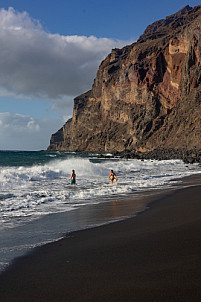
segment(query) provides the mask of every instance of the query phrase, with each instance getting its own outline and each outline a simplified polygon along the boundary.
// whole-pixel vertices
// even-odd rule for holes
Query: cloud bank
[[[8,10],[0,9],[0,97],[9,96],[13,101],[17,113],[19,113],[17,107],[21,99],[39,100],[44,99],[50,101],[51,109],[61,114],[61,119],[37,119],[29,115],[5,113],[0,113],[0,149],[13,150],[38,150],[47,148],[51,134],[60,128],[72,112],[73,98],[90,89],[96,74],[99,64],[114,47],[120,48],[129,43],[128,41],[119,41],[106,38],[99,38],[92,36],[66,36],[58,34],[52,34],[44,30],[39,21],[34,19],[26,12],[21,13],[10,7]]]
[[[49,144],[50,135],[57,129],[59,128],[59,121],[52,119],[36,119],[30,116],[19,114],[4,113],[0,113],[0,150],[35,150],[46,149]]]
[[[127,43],[124,41],[117,41],[106,38],[97,38],[93,36],[64,36],[57,34],[52,34],[44,31],[39,21],[32,19],[27,12],[20,13],[11,8],[7,10],[3,9],[0,10],[0,43],[1,47],[0,56],[0,95],[11,95],[17,97],[34,98],[46,98],[52,100],[72,96],[76,96],[90,89],[98,67],[102,59],[110,52],[112,48],[121,47]]]

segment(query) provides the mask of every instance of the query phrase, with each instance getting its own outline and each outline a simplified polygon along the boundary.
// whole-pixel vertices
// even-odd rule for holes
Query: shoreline
[[[2,229],[0,236],[0,274],[10,267],[15,259],[25,256],[41,246],[51,243],[53,243],[63,238],[68,234],[76,231],[85,230],[128,219],[128,218],[135,217],[148,209],[150,204],[156,200],[172,193],[180,188],[193,185],[200,184],[200,178],[201,174],[196,174],[182,178],[178,183],[174,184],[174,179],[171,187],[156,189],[147,191],[131,193],[123,196],[117,196],[104,201],[102,200],[93,204],[87,204],[71,211],[50,214],[24,224],[18,226],[14,228]]]
[[[68,153],[85,154],[89,155],[94,154],[98,155],[98,158],[115,158],[134,159],[145,160],[149,159],[154,160],[181,160],[185,163],[191,163],[189,164],[197,163],[201,163],[201,150],[196,148],[192,149],[188,149],[166,148],[157,148],[153,150],[147,151],[149,150],[143,151],[136,150],[114,151],[99,151],[95,150],[88,152],[90,151],[67,151],[56,149],[47,148],[49,149],[45,150],[40,150],[36,152],[42,152],[53,153],[57,152],[64,153]]]
[[[67,237],[65,235],[73,232],[87,230],[119,221],[125,220],[131,217],[134,217],[145,210],[152,199],[158,198],[163,194],[170,191],[168,190],[157,190],[132,193],[123,197],[121,196],[117,196],[104,201],[92,204],[87,204],[76,209],[69,211],[59,213],[51,213],[40,218],[18,226],[14,228],[2,229],[0,236],[0,274],[9,268],[15,260],[28,254],[38,248],[47,244],[56,242],[61,239]]]
[[[16,259],[8,269],[0,275],[0,298],[2,302],[7,301],[38,301],[84,301],[190,301],[199,301],[201,292],[200,288],[201,272],[200,254],[201,250],[200,240],[201,212],[201,205],[200,201],[201,185],[192,184],[192,186],[181,189],[176,188],[169,194],[153,201],[148,204],[149,209],[131,218],[96,227],[70,233],[63,239],[37,248],[23,257]]]

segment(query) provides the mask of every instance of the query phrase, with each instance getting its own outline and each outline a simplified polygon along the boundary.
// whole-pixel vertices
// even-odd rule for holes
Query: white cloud
[[[63,97],[76,96],[90,89],[100,63],[111,50],[112,48],[125,46],[126,41],[116,41],[111,39],[81,36],[62,36],[58,34],[52,34],[44,31],[39,21],[32,19],[27,12],[20,13],[11,8],[7,10],[3,9],[0,10],[0,43],[1,47],[0,54],[0,95],[11,95],[18,97],[40,98],[42,97],[52,99],[53,102]]]
[[[92,36],[88,37],[84,36],[64,36],[57,34],[52,34],[45,31],[38,20],[34,20],[27,12],[18,12],[12,8],[7,9],[0,9],[0,97],[9,96],[13,101],[21,99],[30,99],[35,100],[43,98],[51,102],[51,108],[61,114],[61,119],[37,119],[31,116],[19,114],[4,113],[0,113],[0,149],[33,150],[46,149],[49,144],[50,135],[60,128],[62,123],[72,115],[73,102],[73,98],[90,89],[96,74],[99,64],[114,47],[120,48],[133,41],[118,41],[106,38],[99,38]]]
[[[26,116],[21,114],[1,113],[0,114],[0,120],[1,126],[2,126],[0,131],[2,132],[6,130],[7,132],[8,130],[10,134],[11,132],[14,134],[15,134],[23,132],[24,133],[31,133],[38,132],[40,129],[40,127],[34,119],[33,117]]]
[[[15,149],[18,150],[33,150],[46,149],[49,144],[49,140],[52,133],[56,131],[59,127],[61,122],[55,119],[36,119],[30,116],[19,114],[4,113],[0,113],[0,150],[6,149],[9,150]]]

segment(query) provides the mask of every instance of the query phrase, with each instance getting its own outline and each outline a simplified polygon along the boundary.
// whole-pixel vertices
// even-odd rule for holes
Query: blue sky
[[[105,0],[100,1],[88,0],[76,0],[72,1],[64,0],[0,0],[0,149],[7,150],[38,150],[47,148],[51,134],[58,130],[72,114],[73,98],[90,89],[93,83],[99,64],[114,47],[122,47],[136,41],[148,25],[178,11],[187,5],[193,6],[200,5],[200,1],[188,1],[176,0],[163,1]]]

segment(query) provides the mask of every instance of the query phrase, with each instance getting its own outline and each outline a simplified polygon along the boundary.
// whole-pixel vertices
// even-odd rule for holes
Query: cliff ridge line
[[[121,49],[113,49],[100,65],[91,90],[79,96],[74,99],[73,117],[57,132],[52,135],[48,151],[56,151],[97,152],[101,153],[108,152],[137,152],[141,150],[148,152],[156,150],[180,150],[178,154],[183,154],[191,151],[199,155],[201,148],[201,29],[201,5],[193,8],[187,6],[177,13],[155,22],[147,27],[142,36],[134,43]]]

